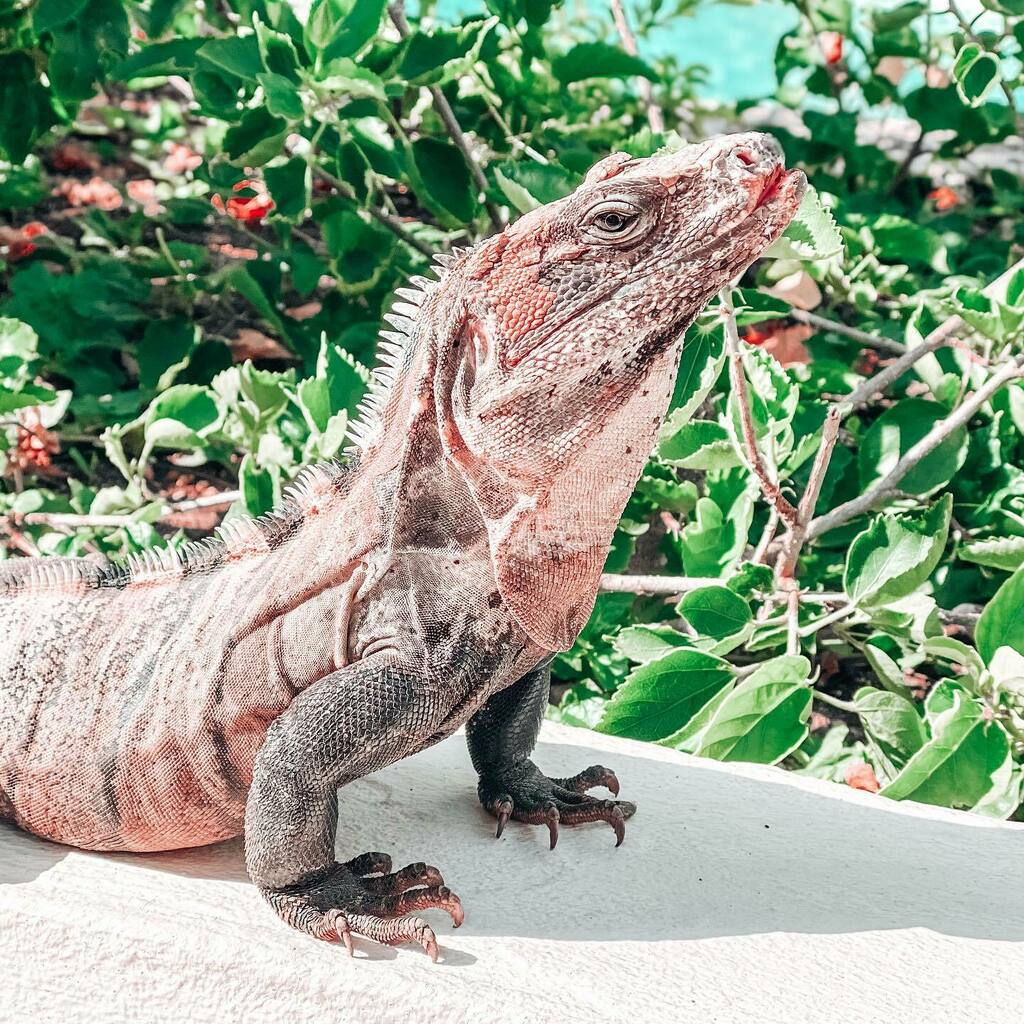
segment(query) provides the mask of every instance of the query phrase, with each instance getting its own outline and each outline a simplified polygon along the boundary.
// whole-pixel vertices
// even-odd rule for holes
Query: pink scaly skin
[[[353,933],[388,944],[415,940],[436,958],[436,937],[415,912],[436,906],[460,923],[463,909],[437,869],[421,862],[392,873],[389,856],[373,853],[339,864],[334,853],[339,787],[440,740],[465,723],[481,800],[503,829],[510,819],[547,826],[553,847],[561,825],[607,821],[621,843],[633,804],[586,795],[594,785],[619,793],[615,774],[596,765],[571,778],[549,779],[530,760],[546,701],[551,654],[569,648],[588,618],[616,524],[670,403],[682,332],[712,295],[739,275],[783,230],[800,203],[804,176],[783,170],[776,144],[763,135],[728,136],[647,160],[615,155],[599,162],[572,196],[536,210],[468,252],[440,259],[439,281],[414,280],[388,318],[396,329],[383,334],[381,366],[349,466],[318,467],[304,474],[282,507],[263,520],[237,522],[183,553],[147,556],[122,567],[66,559],[18,561],[0,569],[0,815],[43,837],[88,849],[150,851],[209,844],[244,832],[249,875],[284,921],[314,936],[351,945]]]

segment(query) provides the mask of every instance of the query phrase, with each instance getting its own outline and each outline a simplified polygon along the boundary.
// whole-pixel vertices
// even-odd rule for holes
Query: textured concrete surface
[[[399,865],[419,858],[437,864],[466,905],[466,924],[454,933],[445,915],[430,913],[444,951],[436,967],[416,948],[385,949],[357,941],[357,956],[291,932],[274,918],[245,879],[240,843],[163,855],[95,855],[52,845],[0,824],[0,1021],[275,1022],[618,1022],[813,1024],[1017,1024],[1024,1019],[1024,827],[905,804],[759,767],[716,765],[662,749],[546,725],[537,761],[554,774],[570,774],[596,761],[618,771],[625,796],[641,806],[618,850],[606,825],[564,830],[555,852],[548,852],[546,831],[511,823],[500,841],[475,801],[474,779],[461,736],[344,790],[337,852],[345,858],[371,848],[390,851]]]

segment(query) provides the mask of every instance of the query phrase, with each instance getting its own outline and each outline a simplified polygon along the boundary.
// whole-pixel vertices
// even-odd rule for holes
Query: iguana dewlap
[[[548,779],[530,760],[548,695],[548,660],[571,646],[589,615],[617,520],[652,446],[671,397],[681,335],[709,297],[732,280],[780,234],[797,208],[805,184],[800,172],[785,172],[773,141],[745,133],[647,159],[613,156],[599,162],[572,196],[530,212],[504,232],[455,257],[440,257],[439,279],[400,290],[351,466],[316,467],[304,474],[280,509],[262,520],[232,522],[212,540],[115,566],[68,559],[20,560],[0,567],[0,815],[43,837],[89,849],[155,851],[212,843],[244,832],[249,875],[283,919],[313,936],[350,942],[352,932],[383,942],[418,941],[436,957],[434,933],[410,912],[442,906],[460,923],[462,908],[435,868],[417,863],[395,873],[383,853],[335,863],[338,787],[430,745],[465,723],[481,800],[503,828],[509,818],[548,826],[553,847],[559,824],[608,821],[621,841],[633,804],[585,795],[595,785],[619,792],[613,773],[595,766],[570,779]]]

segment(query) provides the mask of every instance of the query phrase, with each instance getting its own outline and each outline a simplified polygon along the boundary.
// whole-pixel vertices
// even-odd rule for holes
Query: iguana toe
[[[635,813],[636,805],[628,801],[600,799],[585,794],[585,790],[601,785],[617,795],[619,791],[619,783],[614,773],[601,766],[593,766],[570,778],[548,778],[528,760],[482,775],[479,786],[479,795],[484,807],[498,819],[496,837],[500,839],[509,818],[529,824],[546,825],[549,831],[551,850],[557,845],[560,825],[574,825],[603,820],[611,825],[616,836],[616,847],[622,844],[625,834],[625,820]]]
[[[263,894],[281,918],[296,929],[326,941],[341,941],[353,953],[352,935],[389,945],[415,941],[436,961],[438,957],[437,939],[433,931],[421,918],[406,916],[429,909],[439,909],[449,913],[456,928],[463,923],[464,913],[459,897],[443,884],[443,878],[437,868],[421,862],[408,865],[396,872],[390,873],[391,859],[385,854],[369,853],[334,867],[327,875],[308,882],[279,889],[263,889]]]

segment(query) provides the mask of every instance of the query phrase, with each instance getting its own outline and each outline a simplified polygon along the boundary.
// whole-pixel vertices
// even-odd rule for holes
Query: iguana
[[[618,795],[616,775],[597,765],[571,778],[549,778],[530,760],[548,697],[550,659],[571,646],[589,616],[617,521],[647,458],[671,398],[681,336],[708,298],[742,272],[786,228],[806,185],[802,173],[784,170],[778,147],[767,136],[742,133],[639,160],[617,153],[598,162],[571,196],[538,208],[468,251],[438,258],[437,280],[414,278],[392,309],[367,407],[354,430],[358,451],[348,465],[320,466],[304,472],[280,507],[262,519],[229,521],[215,538],[112,565],[65,558],[16,560],[0,569],[0,814],[39,836],[91,850],[158,851],[214,843],[244,832],[247,873],[280,917],[306,934],[351,945],[353,933],[382,943],[418,942],[436,959],[436,935],[414,912],[439,907],[461,924],[463,908],[436,868],[419,862],[392,873],[389,856],[372,852],[341,864],[334,859],[339,787],[441,740],[464,723],[481,801],[503,830],[509,819],[548,827],[553,848],[561,825],[607,821],[621,844],[634,804],[586,795],[600,785]]]

